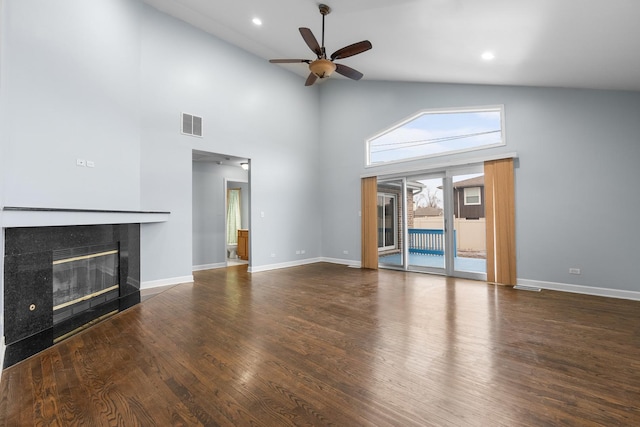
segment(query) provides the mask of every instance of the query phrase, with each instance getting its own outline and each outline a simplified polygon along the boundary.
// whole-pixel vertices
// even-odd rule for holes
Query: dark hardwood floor
[[[0,391],[0,425],[159,426],[329,425],[344,426],[475,426],[640,425],[640,302],[545,291],[535,293],[470,281],[403,272],[363,270],[326,263],[247,275],[245,266],[195,273],[195,284],[178,285],[4,371]]]

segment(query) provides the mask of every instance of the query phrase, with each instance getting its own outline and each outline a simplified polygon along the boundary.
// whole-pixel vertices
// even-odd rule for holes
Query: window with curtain
[[[227,213],[226,217],[227,227],[227,244],[237,244],[237,239],[238,231],[241,227],[240,197],[240,189],[229,189],[227,192]]]

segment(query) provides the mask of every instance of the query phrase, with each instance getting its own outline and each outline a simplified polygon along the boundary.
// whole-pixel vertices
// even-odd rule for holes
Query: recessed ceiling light
[[[494,59],[495,57],[495,56],[492,52],[488,51],[486,51],[481,55],[482,59],[486,61],[490,61]]]
[[[252,19],[253,24],[257,26],[262,26],[262,22],[260,18],[255,17],[255,18]]]

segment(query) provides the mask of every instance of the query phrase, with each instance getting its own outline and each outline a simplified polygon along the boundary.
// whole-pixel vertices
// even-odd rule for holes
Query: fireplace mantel
[[[18,227],[68,226],[75,225],[125,224],[130,223],[156,223],[168,221],[170,212],[160,211],[135,211],[113,210],[74,209],[54,208],[24,207],[16,207],[4,206],[2,210],[2,222],[1,226],[5,228]]]

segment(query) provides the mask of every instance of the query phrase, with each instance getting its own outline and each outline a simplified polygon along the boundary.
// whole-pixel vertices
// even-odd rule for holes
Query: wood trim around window
[[[378,269],[377,228],[378,228],[377,219],[377,177],[370,177],[361,179],[361,221],[362,231],[361,268],[374,269]]]
[[[516,269],[515,222],[514,189],[514,173],[513,158],[488,161],[484,163],[485,185],[486,229],[487,261],[487,281],[507,285],[516,285],[517,278]]]

